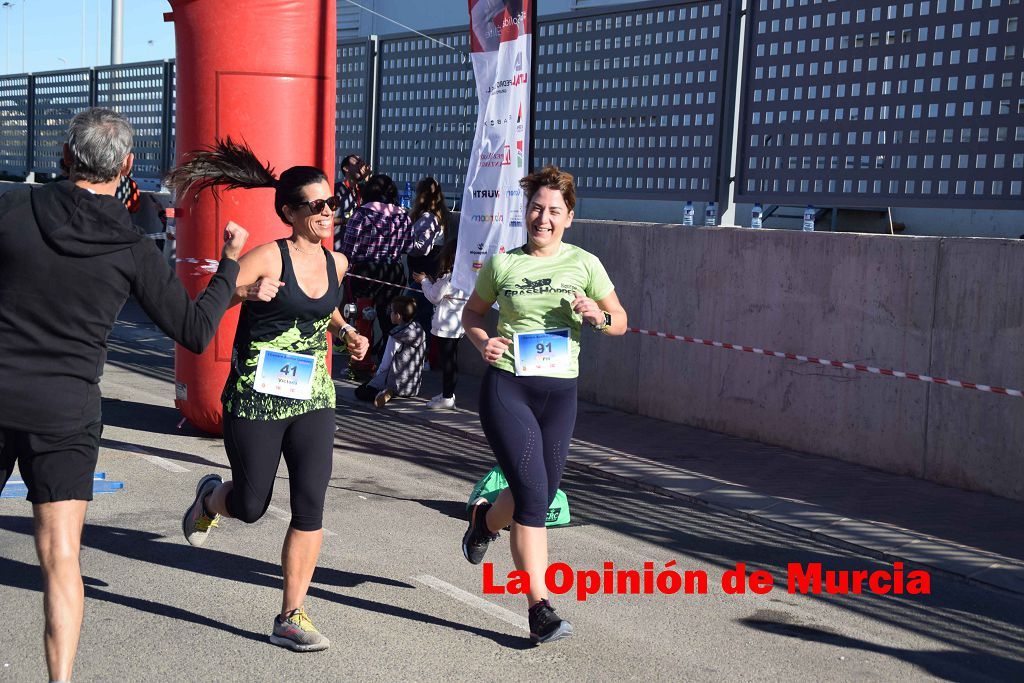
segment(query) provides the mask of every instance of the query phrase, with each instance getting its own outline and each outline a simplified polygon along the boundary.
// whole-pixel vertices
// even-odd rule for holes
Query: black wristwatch
[[[593,325],[594,330],[601,331],[610,326],[612,322],[611,314],[605,311],[602,311],[604,315],[604,320],[602,324]]]

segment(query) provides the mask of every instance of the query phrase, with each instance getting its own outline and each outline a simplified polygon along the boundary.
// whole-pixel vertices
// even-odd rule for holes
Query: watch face
[[[604,325],[607,326],[611,325],[612,321],[612,319],[610,313],[606,312],[604,312]]]

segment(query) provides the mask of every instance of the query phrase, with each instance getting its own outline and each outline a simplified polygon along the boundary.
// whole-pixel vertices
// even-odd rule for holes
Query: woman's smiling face
[[[562,194],[559,190],[546,187],[542,187],[530,198],[527,210],[527,216],[528,238],[532,248],[543,248],[560,243],[565,230],[571,225],[575,213],[568,208]]]
[[[321,241],[333,237],[334,231],[334,212],[325,204],[319,213],[312,213],[308,205],[304,205],[286,207],[286,217],[297,233],[304,235],[315,241]],[[326,200],[334,196],[329,183],[325,180],[302,187],[301,192],[304,201],[309,202],[319,200]]]

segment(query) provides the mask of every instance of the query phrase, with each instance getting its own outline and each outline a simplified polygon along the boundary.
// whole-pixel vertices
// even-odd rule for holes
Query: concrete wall
[[[893,222],[904,227],[896,233],[901,235],[950,237],[963,236],[1016,239],[1024,236],[1024,212],[1011,210],[925,209],[894,207],[892,211]],[[682,221],[684,201],[630,201],[589,197],[580,197],[575,213],[580,218],[600,220],[678,223]],[[888,219],[883,212],[864,212],[840,210],[836,232],[865,232],[888,235],[889,229]],[[800,230],[802,223],[802,206],[792,206],[765,220],[766,226],[775,229]],[[750,226],[752,204],[742,203],[736,206],[735,225]],[[827,213],[817,222],[817,231],[831,231],[831,214]],[[705,203],[695,201],[695,221],[703,223]],[[792,214],[791,218],[780,218],[781,213]]]
[[[576,221],[566,239],[598,255],[606,265],[633,326],[771,349],[1014,388],[1024,388],[1024,242],[1010,240],[889,236],[738,229],[687,229],[666,225]],[[956,486],[1024,500],[1024,400],[628,334],[624,339],[586,334],[581,359],[581,398],[608,406]]]

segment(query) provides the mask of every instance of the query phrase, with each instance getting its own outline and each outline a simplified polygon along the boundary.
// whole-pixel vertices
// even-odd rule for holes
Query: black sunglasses
[[[326,205],[332,212],[337,210],[341,203],[338,197],[333,195],[326,199],[320,199],[297,203],[294,206],[298,207],[303,206],[308,208],[311,214],[321,214]]]

